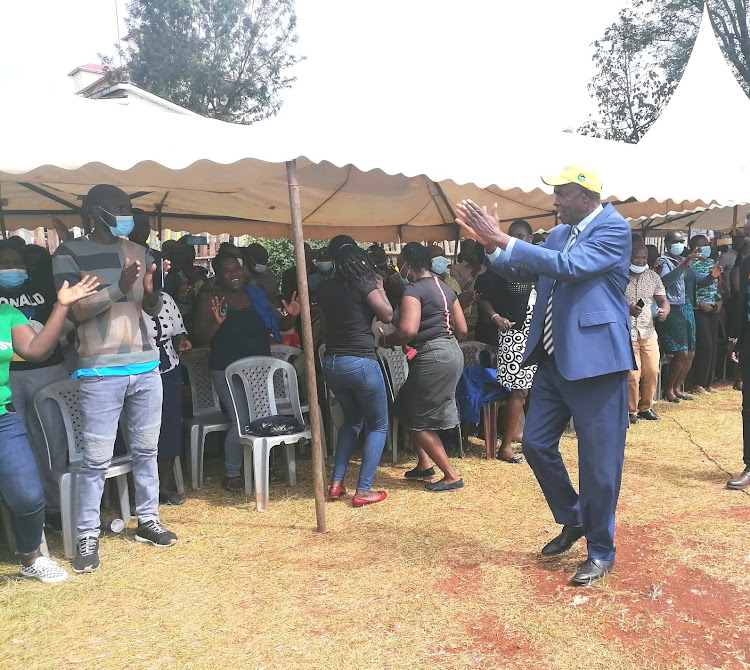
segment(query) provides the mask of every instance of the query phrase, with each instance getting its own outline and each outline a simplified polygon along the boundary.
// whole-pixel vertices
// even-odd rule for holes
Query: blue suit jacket
[[[631,231],[629,225],[608,202],[600,214],[581,231],[573,247],[567,252],[562,252],[570,235],[571,225],[562,225],[554,227],[544,245],[536,246],[517,240],[510,254],[503,251],[491,266],[492,270],[512,281],[529,280],[538,275],[538,296],[532,319],[523,365],[537,364],[543,350],[540,344],[549,294],[556,280],[552,306],[552,330],[556,363],[561,376],[571,381],[634,369],[635,363],[630,336],[629,306],[624,296],[631,257]]]

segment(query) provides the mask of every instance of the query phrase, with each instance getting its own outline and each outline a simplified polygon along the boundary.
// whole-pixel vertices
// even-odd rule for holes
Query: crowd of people
[[[323,249],[304,249],[309,292],[320,326],[314,345],[326,344],[320,371],[343,413],[327,495],[331,501],[347,496],[344,480],[357,445],[363,455],[351,504],[356,507],[384,502],[388,492],[372,489],[393,413],[408,432],[417,462],[404,475],[432,492],[457,491],[465,484],[449,456],[450,434],[461,422],[455,389],[466,367],[459,340],[480,341],[497,351],[496,380],[507,391],[497,458],[511,465],[529,461],[562,532],[541,551],[542,555],[560,554],[585,534],[590,554],[572,581],[587,584],[608,574],[614,561],[614,523],[627,425],[660,419],[653,406],[663,353],[671,354],[663,399],[676,404],[713,391],[720,329],[739,342],[734,387],[741,391],[747,328],[750,224],[719,259],[706,236],[668,231],[663,254],[633,233],[612,206],[600,204],[601,183],[594,170],[573,165],[545,181],[554,186],[560,225],[546,237],[534,234],[529,222],[518,219],[503,233],[496,215],[465,201],[457,206],[458,222],[467,233],[454,264],[440,245],[406,244],[393,263],[379,244],[365,249],[349,236],[338,235]],[[68,447],[64,430],[43,433],[32,404],[36,392],[68,377],[78,380],[82,431],[73,571],[83,573],[99,569],[100,510],[106,471],[119,447],[131,454],[137,541],[160,547],[171,547],[179,539],[160,522],[159,504],[183,505],[186,495],[177,492],[172,470],[182,448],[183,379],[179,356],[195,347],[208,347],[212,383],[233,424],[224,441],[224,490],[244,493],[243,453],[225,369],[245,357],[270,355],[272,342],[301,347],[296,267],[277,277],[269,267],[269,252],[258,242],[242,248],[224,242],[207,268],[198,263],[189,236],[164,242],[159,250],[149,248],[149,217],[118,188],[100,184],[87,193],[86,207],[93,228],[88,235],[63,242],[54,255],[14,237],[0,243],[0,326],[5,334],[0,351],[0,494],[11,512],[22,574],[51,584],[67,577],[65,569],[40,553],[42,528],[61,526],[59,488],[53,473],[66,468]],[[391,408],[377,347],[404,350],[410,371]],[[580,496],[572,487],[559,454],[559,437],[572,416],[578,433],[581,476]],[[750,487],[750,447],[745,447],[746,470],[729,488]],[[743,394],[743,420],[750,429],[750,402]],[[513,445],[523,441],[523,456]]]

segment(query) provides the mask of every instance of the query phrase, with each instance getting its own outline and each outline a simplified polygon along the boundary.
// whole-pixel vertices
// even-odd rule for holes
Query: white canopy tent
[[[324,129],[290,129],[276,118],[249,128],[200,118],[146,112],[106,101],[71,98],[57,105],[34,105],[19,109],[3,108],[0,118],[8,131],[0,161],[0,197],[7,199],[5,217],[7,229],[46,227],[48,213],[58,213],[68,226],[79,225],[81,198],[95,183],[111,183],[128,191],[137,205],[150,212],[162,208],[164,228],[275,237],[290,236],[285,160],[297,157],[305,236],[324,240],[344,231],[363,241],[451,240],[457,234],[451,205],[464,197],[488,204],[499,202],[501,219],[538,218],[534,228],[554,226],[551,190],[542,186],[539,175],[575,160],[597,166],[605,180],[605,198],[618,202],[618,209],[628,217],[662,215],[726,201],[734,194],[732,179],[706,180],[678,167],[655,176],[642,168],[653,163],[640,147],[566,133],[537,133],[532,136],[500,128],[496,134],[480,128],[447,129],[437,143],[430,130],[414,131],[409,146],[394,147],[373,132],[356,138],[339,138]]]

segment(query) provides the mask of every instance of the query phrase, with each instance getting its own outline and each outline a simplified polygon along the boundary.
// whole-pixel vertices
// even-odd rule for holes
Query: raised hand
[[[80,300],[96,293],[96,288],[101,284],[95,275],[86,275],[82,280],[71,288],[68,281],[64,281],[60,289],[57,294],[57,302],[64,307],[69,307]]]
[[[215,319],[219,325],[223,324],[227,317],[227,306],[225,298],[220,298],[216,296],[211,296],[211,310]]]
[[[298,296],[297,292],[294,292],[291,297],[290,301],[288,303],[282,299],[281,302],[283,307],[287,314],[291,316],[296,317],[300,314],[301,310],[301,306],[298,300]]]
[[[140,274],[140,262],[138,261],[131,262],[129,258],[125,258],[125,262],[118,285],[122,293],[125,294],[129,293],[133,287]]]
[[[508,236],[501,231],[499,220],[497,216],[497,205],[493,205],[492,214],[487,213],[486,207],[480,207],[471,200],[464,200],[456,206],[457,217],[456,221],[469,236],[485,246],[497,244],[504,247],[507,242]]]

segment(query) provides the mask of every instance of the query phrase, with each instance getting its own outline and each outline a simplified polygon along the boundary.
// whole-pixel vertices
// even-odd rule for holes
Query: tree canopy
[[[300,58],[293,50],[298,41],[294,0],[130,0],[127,24],[131,34],[129,51],[123,52],[132,81],[144,89],[204,116],[247,124],[275,115],[282,105],[280,93],[295,81],[287,72]]]
[[[620,12],[616,20],[595,43],[594,61],[596,72],[589,85],[589,92],[596,102],[597,110],[579,129],[580,133],[637,143],[657,118],[677,85],[688,62],[699,26],[704,5],[703,0],[632,0],[631,5]],[[710,20],[724,53],[738,80],[746,92],[750,94],[750,38],[748,24],[748,7],[750,0],[707,0]]]

